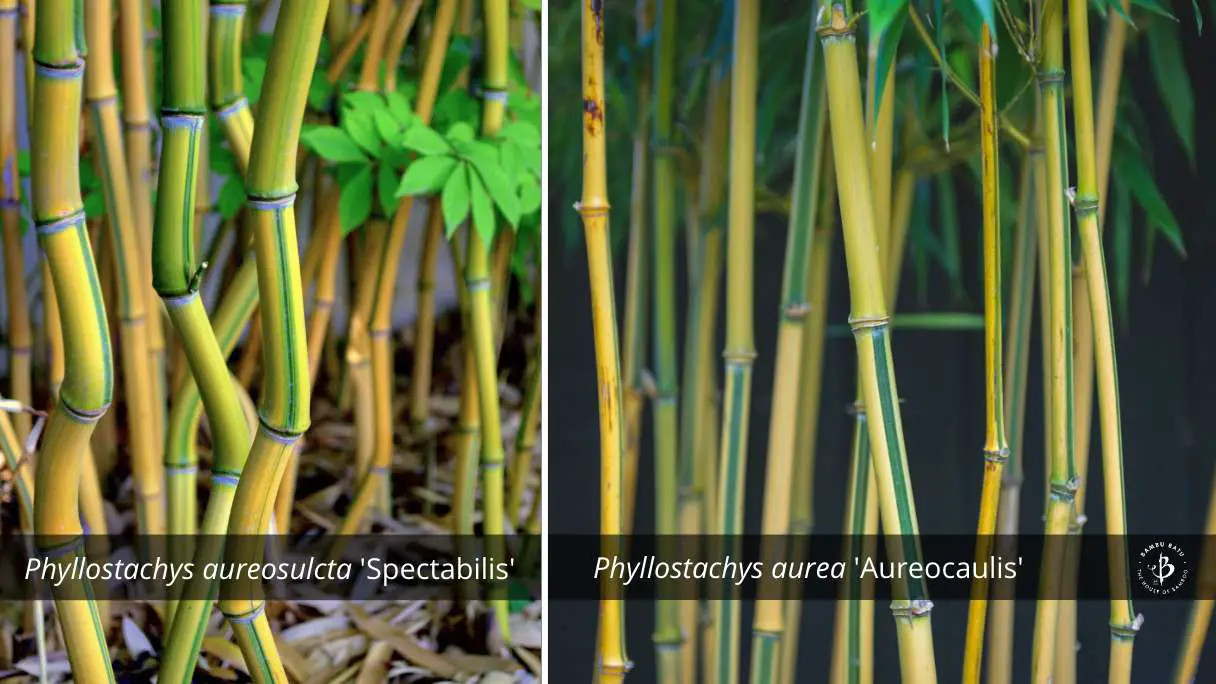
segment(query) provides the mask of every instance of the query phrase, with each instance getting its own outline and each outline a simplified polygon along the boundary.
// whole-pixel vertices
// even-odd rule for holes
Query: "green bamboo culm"
[[[1074,450],[1074,435],[1071,289],[1071,219],[1068,204],[1068,155],[1064,109],[1064,25],[1063,0],[1046,0],[1042,28],[1042,57],[1039,76],[1045,147],[1045,197],[1047,221],[1044,245],[1047,254],[1048,308],[1045,319],[1051,340],[1049,398],[1051,412],[1048,430],[1049,437],[1048,498],[1046,508],[1046,532],[1048,539],[1043,558],[1039,595],[1047,598],[1038,602],[1034,632],[1032,664],[1032,680],[1037,684],[1052,681],[1059,607],[1058,597],[1063,578],[1064,546],[1074,514],[1078,484]]]
[[[205,564],[222,558],[218,537],[226,529],[237,484],[249,447],[250,435],[237,394],[233,390],[227,365],[199,292],[206,264],[196,265],[194,257],[197,187],[204,121],[207,115],[205,72],[205,47],[202,26],[203,6],[200,0],[167,4],[162,18],[166,37],[163,58],[162,151],[153,239],[153,287],[162,298],[203,403],[215,442],[211,492],[201,531],[210,538],[193,552],[194,562]],[[199,576],[205,590],[184,603],[170,602],[166,611],[170,635],[159,677],[166,682],[188,681],[192,676],[217,587]],[[179,462],[178,444],[170,442],[166,448],[167,470],[181,499],[171,503],[174,534],[183,535],[194,528],[195,505],[192,483],[197,462]]]
[[[913,563],[919,559],[918,528],[904,444],[890,342],[890,316],[879,259],[869,171],[867,167],[867,147],[855,42],[855,24],[843,5],[835,5],[821,15],[819,34],[823,43],[829,115],[852,306],[850,321],[857,347],[860,384],[866,415],[872,463],[889,558]],[[922,581],[897,581],[893,583],[892,609],[900,644],[901,673],[904,682],[937,682],[930,618],[932,605]]]
[[[34,56],[34,105],[31,142],[31,189],[35,227],[58,301],[66,364],[58,400],[47,427],[35,473],[34,524],[38,547],[51,561],[69,564],[84,553],[79,505],[79,491],[84,452],[97,421],[107,412],[114,394],[113,362],[106,313],[87,231],[84,207],[81,195],[78,156],[84,68],[79,40],[83,17],[74,0],[43,0],[37,11]],[[89,582],[69,580],[54,588],[55,606],[75,681],[114,682],[114,675],[102,625]]]
[[[1109,682],[1126,684],[1131,681],[1133,642],[1143,619],[1135,613],[1131,597],[1129,557],[1125,542],[1127,533],[1121,421],[1114,327],[1099,221],[1098,172],[1090,50],[1088,5],[1083,1],[1069,0],[1069,38],[1071,53],[1077,171],[1076,195],[1073,200],[1080,240],[1092,326],[1098,390],[1099,414],[1110,569],[1111,597]]]
[[[730,118],[729,188],[726,281],[726,342],[723,355],[725,383],[719,478],[717,533],[729,538],[738,535],[742,530],[752,369],[755,357],[753,306],[754,272],[755,116],[757,93],[757,63],[759,12],[758,2],[735,2],[731,77]],[[741,630],[738,601],[728,595],[715,602],[715,625],[719,642],[712,647],[716,653],[714,680],[720,684],[737,682],[739,666],[738,644]],[[739,548],[724,550],[738,556]]]
[[[807,270],[812,261],[813,235],[818,216],[826,117],[822,63],[814,40],[815,22],[812,18],[805,62],[798,138],[801,142],[796,155],[793,193],[783,275],[781,313],[778,330],[766,473],[762,533],[767,539],[762,558],[773,561],[783,560],[788,552],[780,542],[790,533],[791,498],[794,489],[795,451],[799,413],[799,394],[802,372],[805,319],[810,307],[807,297]],[[786,629],[784,600],[768,597],[757,602],[753,632],[752,683],[760,684],[777,681],[782,661],[780,650],[798,645],[782,642]],[[768,591],[778,594],[783,581],[770,578]]]
[[[679,521],[678,381],[676,319],[676,166],[673,136],[673,103],[678,0],[657,0],[654,53],[653,138],[652,147],[654,175],[652,248],[653,330],[653,370],[657,387],[652,402],[654,445],[655,532],[660,538],[677,534]],[[680,651],[683,644],[678,603],[660,599],[655,605],[655,628],[653,639],[660,681],[680,682]]]
[[[289,454],[309,425],[310,384],[298,247],[293,204],[298,187],[295,178],[299,140],[308,91],[316,63],[329,2],[325,0],[285,0],[281,4],[269,54],[246,181],[247,206],[254,239],[263,340],[263,381],[260,387],[259,428],[238,485],[228,527],[229,537],[255,537],[268,529],[276,494]],[[221,587],[220,607],[231,626],[254,682],[288,681],[264,611],[264,600],[253,598],[251,587],[229,582]],[[235,555],[248,562],[260,561],[260,546],[237,550],[231,542],[225,549],[226,560]]]
[[[505,558],[504,491],[504,450],[501,430],[496,351],[489,276],[489,246],[482,237],[483,230],[470,223],[467,230],[466,262],[464,275],[469,293],[471,330],[477,374],[477,390],[481,419],[481,460],[487,553],[496,558]],[[483,80],[482,137],[495,137],[502,127],[505,117],[508,81],[509,43],[509,0],[483,0],[484,39],[486,62]],[[503,639],[510,643],[510,630],[508,604],[502,587],[492,586],[489,600]],[[494,234],[492,228],[486,234]]]

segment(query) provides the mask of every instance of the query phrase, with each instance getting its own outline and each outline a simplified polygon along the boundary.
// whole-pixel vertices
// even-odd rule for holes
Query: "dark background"
[[[1117,337],[1129,532],[1144,535],[1202,533],[1212,483],[1216,442],[1203,434],[1216,420],[1216,368],[1212,340],[1216,334],[1216,234],[1210,224],[1216,216],[1216,134],[1209,125],[1216,101],[1202,65],[1216,65],[1216,47],[1210,37],[1196,37],[1188,12],[1181,33],[1195,91],[1197,167],[1192,169],[1176,143],[1142,54],[1127,58],[1125,84],[1158,129],[1152,140],[1154,175],[1182,227],[1188,255],[1183,260],[1158,239],[1148,283],[1141,279],[1142,241],[1137,240],[1128,316]],[[982,333],[896,330],[893,334],[895,365],[917,512],[922,533],[973,533],[983,467],[984,401]],[[563,199],[578,192],[579,179],[551,177],[549,218],[548,477],[548,531],[552,534],[595,534],[598,529],[599,480],[598,415],[586,255],[576,214]],[[757,219],[755,305],[757,361],[754,368],[745,510],[747,530],[759,530],[785,235],[785,220],[762,216]],[[815,530],[832,534],[842,529],[852,422],[846,411],[854,392],[855,352],[851,336],[829,338],[825,353],[822,408],[814,487]],[[549,605],[548,670],[556,681],[581,681],[592,674],[596,631],[596,606],[584,602]],[[1137,604],[1146,621],[1135,643],[1133,682],[1163,682],[1172,674],[1190,604],[1178,601]],[[939,268],[930,279],[927,306],[919,300],[910,268],[906,266],[898,311],[979,309],[979,207],[970,196],[960,192],[959,212],[969,305],[954,301]],[[1021,530],[1042,531],[1043,413],[1037,310],[1028,376]],[[806,602],[803,613],[798,681],[820,681],[827,676],[835,607],[831,602]],[[1080,604],[1078,669],[1081,682],[1104,681],[1107,675],[1109,603],[1097,601]],[[942,681],[954,681],[961,668],[966,602],[938,602],[932,614],[938,672]],[[651,608],[635,602],[627,607],[628,653],[635,665],[630,681],[654,682]],[[876,609],[875,682],[899,681],[894,625],[884,603]],[[639,473],[637,531],[653,531],[652,430],[647,407]],[[1091,449],[1087,532],[1100,533],[1105,527],[1098,428],[1095,417]],[[1015,681],[1028,678],[1035,604],[1026,602],[1016,613]],[[845,324],[848,311],[842,240],[834,240],[829,324]],[[1209,639],[1198,681],[1216,681],[1216,654]],[[623,301],[625,255],[623,245],[615,254],[618,314]],[[752,609],[745,604],[741,672],[746,677]],[[681,252],[679,322],[682,336],[686,283]],[[576,106],[554,102],[551,117],[577,115]],[[614,211],[614,231],[627,230],[627,206]],[[563,550],[550,546],[550,568]],[[1105,576],[1086,576],[1079,581],[1106,583]],[[1100,33],[1094,33],[1094,57],[1098,59]],[[1137,235],[1143,235],[1143,218],[1137,214]]]

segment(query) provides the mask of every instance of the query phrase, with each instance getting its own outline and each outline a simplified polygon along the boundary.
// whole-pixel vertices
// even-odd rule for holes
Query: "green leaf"
[[[356,162],[366,162],[367,158],[352,138],[342,129],[330,126],[317,126],[302,133],[301,139],[306,146],[328,161],[337,163]]]
[[[1131,5],[1140,7],[1153,14],[1176,21],[1178,21],[1176,17],[1168,10],[1155,0],[1130,0]]]
[[[497,163],[491,149],[491,156],[487,159],[480,156],[470,157],[473,167],[489,195],[508,223],[513,227],[517,226],[520,218],[519,199],[515,192],[515,186]]]
[[[460,163],[455,157],[437,155],[428,157],[422,157],[409,164],[393,196],[399,198],[410,195],[428,195],[437,193],[446,189],[446,184]]]
[[[345,184],[341,188],[339,203],[339,213],[343,234],[347,234],[362,225],[370,216],[372,208],[372,169],[370,165],[362,168]]]
[[[1154,74],[1154,79],[1176,133],[1193,167],[1195,161],[1194,139],[1195,135],[1195,103],[1182,50],[1182,43],[1177,25],[1158,21],[1148,32],[1147,39],[1150,65]]]
[[[99,191],[95,191],[87,194],[83,197],[84,206],[87,218],[92,219],[101,217],[105,215],[105,206],[103,194]]]
[[[489,246],[492,242],[496,231],[495,215],[491,198],[479,175],[475,173],[470,173],[471,206],[474,226],[485,246]]]
[[[386,94],[388,110],[397,121],[403,125],[407,124],[413,119],[413,110],[408,99],[404,94],[395,91]]]
[[[498,138],[513,142],[523,147],[535,147],[539,148],[541,144],[541,137],[537,128],[529,123],[521,121],[517,121],[506,124],[499,132]]]
[[[941,95],[941,115],[942,137],[947,149],[949,149],[950,115],[948,93],[948,77],[943,70],[940,75]],[[943,0],[933,0],[934,26],[936,31],[937,47],[939,54],[944,58],[949,54],[946,49],[945,16],[943,5]]]
[[[1196,22],[1198,35],[1202,35],[1203,25],[1204,20],[1197,0],[1192,0],[1193,11]]]
[[[1126,325],[1127,319],[1131,263],[1132,222],[1131,220],[1132,206],[1128,190],[1125,184],[1115,181],[1113,200],[1107,212],[1112,219],[1113,263],[1113,274],[1116,312],[1119,319]]]
[[[329,82],[322,71],[319,70],[315,72],[308,94],[308,105],[314,110],[323,111],[328,109],[330,101],[334,94],[334,85]]]
[[[374,158],[379,158],[381,150],[381,139],[377,132],[372,113],[366,111],[348,110],[341,116],[341,127],[362,149]]]
[[[345,92],[342,98],[343,107],[347,110],[344,114],[348,113],[352,111],[370,115],[375,111],[386,108],[386,103],[376,92],[356,91]]]
[[[447,129],[445,136],[449,141],[471,141],[475,139],[476,134],[472,126],[465,122],[457,122]]]
[[[1152,174],[1144,165],[1139,155],[1135,153],[1125,141],[1117,139],[1113,150],[1112,161],[1116,176],[1130,188],[1132,194],[1147,214],[1154,229],[1160,232],[1181,256],[1186,256],[1180,228],[1173,214],[1157,186]]]
[[[402,125],[386,110],[376,110],[373,115],[374,124],[379,138],[389,145],[399,145],[404,131]]]
[[[222,217],[226,220],[232,219],[246,202],[246,195],[243,182],[236,176],[227,176],[220,190],[217,201],[218,209]]]
[[[521,184],[520,191],[520,210],[522,216],[528,216],[534,214],[539,211],[541,204],[541,189],[539,184],[535,178],[531,176],[526,176]]]
[[[899,10],[885,25],[882,33],[875,37],[872,33],[870,45],[871,56],[875,61],[875,92],[871,96],[881,103],[881,97],[896,56],[899,41],[906,23],[907,13],[904,9],[906,4],[903,0],[893,3],[899,5]],[[879,107],[872,107],[870,128],[877,131],[874,125],[879,114]],[[872,30],[876,20],[872,18],[871,22]],[[891,104],[896,104],[893,97]],[[884,0],[890,4],[891,0]]]
[[[422,122],[416,121],[406,130],[401,142],[403,146],[425,156],[451,153],[451,147],[443,137]]]
[[[245,94],[250,103],[256,103],[259,99],[266,68],[266,58],[255,56],[247,56],[242,61],[242,72]]]
[[[445,236],[450,239],[470,212],[470,185],[467,171],[465,167],[461,166],[452,173],[444,185],[442,193],[442,206],[445,223]]]
[[[382,163],[378,165],[377,178],[377,194],[384,215],[389,218],[393,217],[397,209],[396,191],[399,181],[397,174],[391,166]]]

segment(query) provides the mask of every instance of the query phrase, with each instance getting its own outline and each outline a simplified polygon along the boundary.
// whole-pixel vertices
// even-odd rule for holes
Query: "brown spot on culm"
[[[598,45],[602,46],[604,42],[603,17],[603,0],[589,0],[591,9],[595,23],[595,36]]]
[[[603,105],[598,101],[592,98],[588,98],[584,100],[584,120],[589,134],[594,135],[598,134],[603,125],[604,119]]]

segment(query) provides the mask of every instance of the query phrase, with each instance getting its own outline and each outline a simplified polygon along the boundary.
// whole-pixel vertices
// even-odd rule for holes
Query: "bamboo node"
[[[248,102],[246,98],[242,96],[230,103],[215,110],[216,117],[222,122],[227,120],[244,109],[248,109]]]
[[[575,210],[584,218],[597,217],[605,217],[609,215],[610,206],[608,202],[602,199],[598,199],[588,203],[576,202],[574,205]]]
[[[1079,488],[1079,479],[1075,477],[1065,482],[1056,482],[1054,481],[1050,483],[1050,494],[1053,499],[1069,502],[1074,501],[1076,492]]]
[[[160,293],[162,300],[167,308],[182,308],[200,295],[198,289],[191,289],[184,293],[172,294],[164,293]]]
[[[36,234],[41,237],[47,236],[72,228],[80,227],[86,219],[85,209],[81,209],[68,215],[46,221],[40,221],[36,222]]]
[[[264,415],[259,411],[259,424],[266,436],[278,443],[284,445],[291,446],[297,443],[302,435],[298,433],[289,433],[276,428],[270,425]]]
[[[257,197],[250,194],[247,199],[247,205],[252,209],[266,211],[275,211],[290,207],[294,204],[297,192],[293,191],[278,197]]]
[[[265,607],[264,600],[251,610],[243,613],[234,614],[230,614],[221,610],[228,621],[232,623],[241,624],[247,624],[251,623],[263,614]]]
[[[890,315],[884,315],[862,316],[849,316],[849,322],[850,328],[855,332],[869,328],[878,328],[890,326]]]
[[[186,129],[193,133],[201,130],[205,119],[205,115],[194,112],[184,111],[179,112],[165,109],[161,117],[161,126],[165,129]]]
[[[842,39],[849,40],[853,39],[857,17],[850,19],[845,16],[845,7],[841,4],[832,4],[829,15],[825,16],[829,11],[827,7],[821,6],[817,20],[816,32],[823,42]]]
[[[164,465],[164,473],[169,476],[174,475],[189,475],[197,473],[198,469],[197,464],[179,464],[166,462]]]
[[[246,8],[244,4],[227,4],[217,3],[211,5],[209,9],[212,15],[240,17],[245,14]]]
[[[0,9],[0,17],[9,17],[18,16],[20,13],[19,9],[15,7],[10,8]]]
[[[920,617],[927,616],[931,613],[933,606],[932,601],[925,599],[917,599],[906,602],[892,602],[890,609],[893,616],[897,619],[903,617],[915,619]]]
[[[984,454],[985,460],[988,462],[999,464],[1007,463],[1010,453],[1009,447],[1002,447],[997,449],[985,449]]]
[[[43,62],[35,58],[34,63],[36,76],[42,77],[54,80],[68,80],[80,78],[84,72],[84,61],[79,59],[71,63],[59,65]]]
[[[856,400],[846,407],[846,415],[854,416],[860,419],[864,419],[866,415],[866,410],[862,400]]]
[[[1074,191],[1072,194],[1072,201],[1076,215],[1078,219],[1096,215],[1099,208],[1099,198],[1095,195],[1089,195],[1077,196]]]
[[[1143,623],[1145,618],[1139,613],[1131,623],[1118,624],[1112,623],[1110,627],[1112,638],[1120,640],[1130,640],[1134,639]]]
[[[722,356],[727,365],[751,365],[757,356],[757,352],[753,350],[725,350]]]
[[[489,278],[482,277],[480,278],[476,278],[466,279],[466,286],[469,293],[489,290],[491,286],[491,282]]]
[[[480,89],[480,95],[484,101],[506,104],[508,100],[508,92],[505,88],[491,87],[487,87],[483,85]]]
[[[65,414],[76,423],[88,425],[97,423],[104,415],[110,407],[110,401],[105,403],[97,409],[78,409],[71,406],[61,394],[59,402],[59,405]]]
[[[812,308],[810,304],[806,302],[795,302],[784,307],[783,314],[786,320],[793,321],[801,321]]]
[[[1038,72],[1037,77],[1038,83],[1042,86],[1063,84],[1065,73],[1063,69],[1047,69]]]

